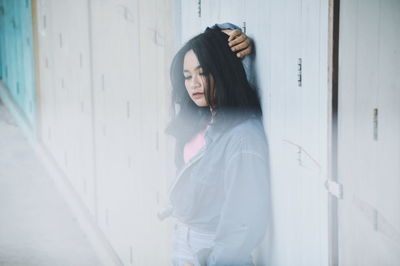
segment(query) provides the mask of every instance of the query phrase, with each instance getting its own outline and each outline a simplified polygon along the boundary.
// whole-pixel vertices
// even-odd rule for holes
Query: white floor
[[[32,149],[20,130],[16,125],[11,116],[0,101],[0,266],[7,265],[14,266],[18,265],[25,266],[35,265],[46,266],[99,266],[100,262],[86,237],[76,221],[66,203],[58,192],[54,184]]]

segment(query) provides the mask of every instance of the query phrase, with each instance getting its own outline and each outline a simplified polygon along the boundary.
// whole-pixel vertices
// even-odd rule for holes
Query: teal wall
[[[35,130],[35,90],[34,71],[32,41],[32,13],[31,0],[0,0],[0,76],[7,87],[12,98],[26,119],[26,121],[32,129],[32,134]]]

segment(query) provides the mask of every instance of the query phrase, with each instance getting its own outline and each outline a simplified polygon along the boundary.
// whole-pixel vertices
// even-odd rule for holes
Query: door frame
[[[328,167],[329,179],[334,182],[338,181],[338,122],[338,99],[339,53],[339,36],[340,14],[340,0],[329,0],[329,7],[328,54],[328,89],[330,112],[329,123],[330,127],[328,131],[330,141],[328,151],[329,163]],[[330,193],[328,195],[328,224],[328,248],[329,252],[328,257],[330,266],[338,266],[339,261],[338,254],[338,198]]]

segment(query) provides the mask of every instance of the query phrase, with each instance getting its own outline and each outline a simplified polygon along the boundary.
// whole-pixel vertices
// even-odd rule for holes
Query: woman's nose
[[[194,89],[199,87],[201,85],[200,81],[200,77],[197,75],[193,75],[191,81],[190,86],[191,84],[191,88],[195,88]]]

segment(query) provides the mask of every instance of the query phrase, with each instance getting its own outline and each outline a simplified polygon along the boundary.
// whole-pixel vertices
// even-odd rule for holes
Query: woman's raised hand
[[[225,29],[221,31],[229,35],[228,41],[228,43],[234,53],[235,51],[238,58],[242,58],[247,55],[251,53],[253,49],[252,48],[252,43],[250,37],[249,39],[245,33],[244,33],[239,29],[232,30],[228,29]]]

